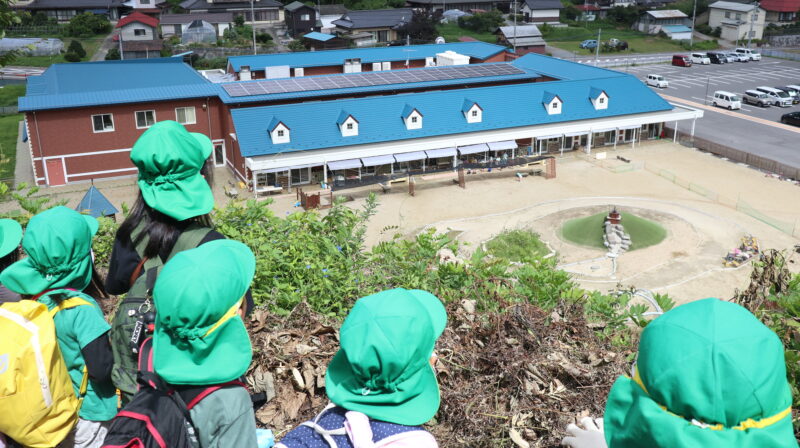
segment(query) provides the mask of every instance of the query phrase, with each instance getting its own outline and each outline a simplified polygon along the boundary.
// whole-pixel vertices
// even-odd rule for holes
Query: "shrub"
[[[67,62],[79,62],[81,61],[81,57],[76,53],[68,51],[69,52],[65,53],[64,58]]]
[[[714,37],[720,37],[721,35],[721,26],[720,28],[719,26],[714,28],[711,34]]]
[[[713,29],[707,24],[697,24],[695,27],[698,32],[706,35],[710,35],[713,33]]]
[[[288,45],[289,50],[295,52],[299,52],[308,50],[306,48],[300,40],[292,40]]]
[[[471,16],[460,17],[458,20],[459,27],[471,30],[477,32],[493,32],[496,28],[505,24],[505,20],[502,14],[499,10],[495,10],[485,13],[478,13]]]
[[[86,57],[86,52],[82,45],[79,41],[75,40],[72,40],[69,45],[67,51],[69,53],[71,52],[77,54],[81,59],[85,57]]]
[[[110,48],[105,57],[105,60],[120,60],[121,58],[119,50],[116,48]]]
[[[260,32],[256,34],[256,41],[259,43],[268,43],[272,41],[273,40],[272,36],[268,33],[264,32]]]
[[[245,18],[243,14],[237,14],[234,18],[234,22],[235,26],[240,27],[244,25],[245,23]]]
[[[73,37],[91,37],[95,35],[109,33],[112,29],[111,24],[105,16],[93,14],[89,12],[77,15],[71,19],[69,23],[64,29],[65,35]]]

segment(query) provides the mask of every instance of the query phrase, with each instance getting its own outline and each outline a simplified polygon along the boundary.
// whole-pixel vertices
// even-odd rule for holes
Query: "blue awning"
[[[429,158],[433,158],[452,157],[457,155],[457,151],[455,147],[448,147],[450,148],[445,148],[430,150],[425,151],[425,152]]]
[[[474,154],[476,153],[487,152],[489,149],[488,145],[484,143],[480,144],[470,145],[458,147],[458,150],[461,155]]]
[[[389,164],[393,164],[395,160],[392,155],[383,155],[379,156],[376,156],[364,158],[360,158],[364,166],[376,166]]]
[[[349,159],[345,160],[330,162],[327,163],[328,169],[332,170],[336,170],[353,169],[360,168],[362,165],[360,159]]]
[[[426,152],[422,151],[415,151],[417,152],[412,152],[397,154],[394,155],[395,160],[398,162],[404,162],[418,160],[423,160],[427,158]]]

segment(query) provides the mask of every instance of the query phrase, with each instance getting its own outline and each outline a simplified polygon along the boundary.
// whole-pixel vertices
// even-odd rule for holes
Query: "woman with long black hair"
[[[112,345],[115,361],[112,377],[124,404],[135,394],[139,346],[148,328],[152,324],[155,312],[151,294],[159,269],[175,254],[213,240],[224,239],[223,235],[214,230],[209,213],[213,208],[214,201],[211,189],[211,171],[207,163],[212,150],[212,143],[207,136],[197,133],[189,133],[179,122],[166,121],[155,124],[142,135],[132,149],[131,160],[139,170],[138,184],[140,191],[134,207],[117,232],[105,285],[109,294],[126,294],[115,315],[112,325]],[[248,291],[245,309],[249,311],[253,306],[252,297]]]

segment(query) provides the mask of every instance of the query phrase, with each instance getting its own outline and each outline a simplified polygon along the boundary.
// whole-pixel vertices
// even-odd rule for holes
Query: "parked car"
[[[668,88],[668,82],[662,75],[652,74],[648,74],[646,78],[646,85],[653,86],[659,88]]]
[[[762,56],[758,53],[754,52],[750,49],[746,48],[736,48],[735,51],[736,53],[747,56],[749,60],[756,61],[760,61]]]
[[[693,64],[696,64],[707,65],[711,63],[711,61],[708,55],[704,53],[692,53],[690,57]]]
[[[741,97],[733,93],[725,91],[715,91],[713,97],[712,104],[717,107],[722,107],[731,110],[737,109],[741,109],[741,104],[742,102]]]
[[[792,101],[793,104],[797,104],[800,103],[800,90],[794,88],[789,86],[778,86],[774,88],[781,90],[785,92],[791,97]]]
[[[770,98],[771,104],[776,106],[783,107],[788,107],[792,105],[792,100],[790,96],[785,92],[781,90],[769,87],[764,86],[760,86],[755,89],[764,93]]]
[[[675,66],[689,67],[693,64],[692,63],[691,59],[686,55],[673,55],[672,61],[672,65]]]
[[[707,54],[708,56],[711,64],[723,64],[727,63],[727,57],[723,55],[716,52],[710,52]]]
[[[772,100],[765,93],[755,90],[747,90],[743,96],[743,102],[749,104],[757,105],[761,107],[768,107],[772,104]]]
[[[736,56],[729,52],[719,52],[723,55],[724,55],[728,63],[738,62],[739,59],[738,56]]]
[[[585,49],[592,49],[596,48],[598,44],[597,40],[584,40],[579,46],[580,48]]]
[[[788,124],[796,126],[800,126],[800,112],[792,112],[782,115],[780,122],[786,124]]]
[[[726,53],[730,58],[734,62],[749,62],[750,59],[749,56],[730,51]]]

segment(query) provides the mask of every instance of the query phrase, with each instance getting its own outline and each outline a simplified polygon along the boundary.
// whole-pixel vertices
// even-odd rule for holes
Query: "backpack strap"
[[[149,236],[145,234],[136,246],[135,249],[140,258],[139,262],[132,273],[129,282],[131,287],[144,269],[146,273],[154,271],[153,277],[148,276],[146,280],[148,291],[151,291],[156,279],[161,266],[172,258],[173,256],[182,251],[192,249],[197,247],[212,229],[208,227],[203,226],[196,222],[192,222],[187,227],[179,236],[166,260],[162,261],[160,257],[147,258],[144,254],[149,241]],[[144,220],[136,226],[132,232],[132,239],[136,239],[140,233],[145,230]]]
[[[203,226],[196,222],[192,222],[180,235],[175,244],[166,261],[168,261],[174,256],[180,252],[198,247],[202,241],[212,229],[208,227]]]

